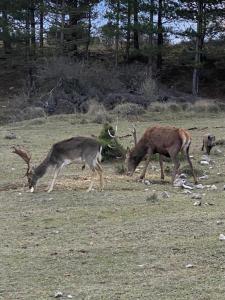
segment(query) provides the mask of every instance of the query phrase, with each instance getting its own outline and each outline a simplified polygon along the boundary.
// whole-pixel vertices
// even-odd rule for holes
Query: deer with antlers
[[[26,174],[28,181],[28,185],[31,192],[34,192],[36,185],[38,180],[45,175],[49,167],[54,167],[54,175],[50,185],[49,184],[48,192],[52,191],[57,177],[64,166],[69,164],[72,162],[81,162],[88,165],[92,172],[92,179],[90,184],[86,192],[90,192],[93,186],[94,175],[96,171],[99,175],[100,181],[100,190],[104,189],[103,188],[103,174],[102,168],[100,164],[101,160],[101,155],[102,147],[99,142],[92,138],[84,137],[72,137],[72,138],[55,143],[51,148],[45,159],[36,167],[31,166],[31,155],[24,149],[17,147],[13,147],[14,149],[13,153],[17,154],[25,161],[27,165],[27,169]]]
[[[132,176],[136,168],[141,161],[147,156],[145,166],[142,173],[140,177],[142,179],[145,177],[146,171],[150,161],[151,155],[158,153],[161,171],[161,179],[164,179],[163,160],[163,156],[170,157],[174,165],[174,169],[172,175],[172,184],[174,181],[180,165],[178,157],[178,152],[183,151],[186,157],[192,172],[195,184],[197,184],[197,179],[194,172],[192,163],[190,159],[189,152],[191,141],[191,136],[185,129],[168,126],[155,126],[147,129],[141,138],[132,149],[128,149],[126,157],[126,161],[127,175]]]

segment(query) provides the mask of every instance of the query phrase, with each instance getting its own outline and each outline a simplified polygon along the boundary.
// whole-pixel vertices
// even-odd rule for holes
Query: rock
[[[56,293],[55,291],[55,298],[59,298],[63,296],[63,293],[61,291],[57,291]]]
[[[223,188],[224,188],[225,191],[225,184]]]
[[[7,139],[16,139],[17,137],[15,133],[11,132],[9,133],[7,133],[4,138]]]
[[[199,176],[199,180],[206,180],[210,177],[208,175],[204,175],[200,177]]]
[[[188,185],[184,184],[181,186],[185,189],[193,190],[193,187],[192,187]]]
[[[67,298],[72,299],[73,298],[72,295],[67,295]]]
[[[217,220],[216,223],[218,225],[220,225],[224,223],[220,220]]]
[[[169,198],[170,196],[168,192],[166,191],[165,191],[161,193],[161,197],[165,199],[165,198]]]
[[[224,241],[225,239],[225,235],[224,234],[220,234],[219,236],[219,240]]]
[[[151,182],[148,180],[144,179],[143,182],[144,184],[149,186],[150,184],[151,186]]]
[[[184,267],[189,268],[193,268],[193,265],[192,264],[188,264]]]
[[[200,194],[194,193],[196,194],[193,194],[191,198],[194,199],[202,199],[202,195]]]
[[[209,156],[207,155],[203,155],[201,159],[203,161],[205,161],[210,162],[211,160]]]
[[[182,187],[185,182],[185,180],[178,177],[178,178],[175,179],[173,183],[173,186],[176,187]]]
[[[201,206],[201,201],[196,201],[196,203],[195,201],[193,205],[196,206]]]
[[[181,173],[179,177],[182,179],[186,179],[187,177],[188,176],[184,173]]]
[[[203,165],[209,165],[209,162],[207,161],[200,161],[200,164]]]
[[[201,184],[197,184],[196,187],[198,189],[204,189],[204,186]]]
[[[213,190],[217,190],[217,189],[216,185],[212,185],[210,189]]]
[[[191,194],[193,193],[189,190],[184,190],[183,193],[186,194]]]

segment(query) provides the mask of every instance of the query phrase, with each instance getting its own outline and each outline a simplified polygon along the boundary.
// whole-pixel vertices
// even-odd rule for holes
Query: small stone
[[[166,191],[165,191],[161,193],[162,198],[169,198],[170,196],[170,194]]]
[[[187,263],[186,268],[193,268],[193,265],[192,264],[188,264]]]
[[[220,220],[217,220],[216,223],[218,225],[220,225],[224,223]]]
[[[223,188],[224,188],[225,191],[225,184]]]
[[[208,175],[204,175],[200,177],[199,176],[199,180],[206,180],[210,177]]]
[[[63,293],[61,291],[57,291],[56,293],[55,291],[55,298],[59,298],[63,296]]]
[[[72,295],[67,295],[67,298],[72,299],[73,298]]]
[[[11,132],[5,135],[5,139],[16,139],[17,137],[15,133]]]
[[[200,161],[200,164],[203,165],[209,165],[209,162],[207,161]]]
[[[194,194],[193,194],[191,198],[194,199],[202,199],[202,195],[200,194],[196,194],[198,193]]]
[[[193,205],[196,206],[201,206],[201,201],[196,201],[196,203],[195,201]]]
[[[189,190],[184,190],[183,193],[186,194],[191,194],[193,193]]]
[[[224,241],[225,239],[225,235],[224,234],[220,234],[219,236],[219,240]]]
[[[213,190],[217,190],[217,189],[216,185],[212,185],[210,189]]]
[[[150,181],[145,179],[143,182],[145,185],[150,185],[152,183]]]
[[[190,186],[186,184],[184,184],[181,186],[185,189],[193,190],[193,187]]]
[[[179,177],[182,179],[186,179],[187,177],[188,176],[184,173],[181,173]]]
[[[204,189],[204,186],[201,184],[197,184],[196,187],[198,189]]]
[[[203,155],[201,158],[201,160],[209,162],[211,161],[210,157],[207,155]]]

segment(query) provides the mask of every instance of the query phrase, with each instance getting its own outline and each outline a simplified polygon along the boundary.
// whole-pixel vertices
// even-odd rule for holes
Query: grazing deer
[[[192,163],[190,159],[189,153],[189,149],[191,142],[191,137],[189,133],[184,129],[167,126],[164,127],[160,126],[155,126],[147,129],[144,134],[134,147],[130,151],[129,148],[126,157],[127,175],[132,176],[136,168],[143,158],[147,155],[146,163],[142,173],[140,177],[142,179],[145,177],[146,171],[150,161],[151,155],[157,153],[159,154],[159,158],[161,170],[161,179],[164,179],[163,160],[163,156],[170,157],[174,164],[174,169],[172,175],[172,184],[178,171],[180,164],[178,158],[178,152],[183,151],[186,156],[188,162],[190,166],[193,176],[195,184],[197,183],[197,179],[194,172]]]
[[[213,146],[214,148],[215,144],[215,136],[211,134],[205,134],[203,137],[203,143],[202,148],[201,150],[203,151],[205,147],[205,149],[207,154],[210,155],[210,152]]]
[[[93,173],[91,182],[87,191],[88,193],[92,189],[95,170],[98,174],[100,179],[100,189],[103,190],[103,183],[102,168],[100,164],[102,147],[96,140],[88,137],[72,137],[72,138],[65,140],[59,142],[54,144],[44,160],[36,167],[31,167],[31,155],[25,150],[17,147],[13,147],[14,149],[13,153],[15,153],[21,157],[25,161],[27,165],[27,171],[25,176],[27,176],[29,188],[31,192],[34,192],[37,182],[41,177],[45,175],[49,167],[54,167],[54,176],[52,181],[48,188],[48,192],[52,191],[57,177],[64,166],[74,161],[80,161],[84,164],[88,165]]]

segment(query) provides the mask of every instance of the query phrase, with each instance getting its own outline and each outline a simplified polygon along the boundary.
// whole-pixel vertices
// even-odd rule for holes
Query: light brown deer
[[[194,172],[192,163],[190,159],[189,152],[191,141],[191,136],[185,129],[167,126],[156,126],[147,129],[141,138],[133,148],[127,152],[126,159],[127,175],[132,176],[136,168],[143,158],[147,155],[145,166],[142,173],[140,177],[142,179],[145,177],[146,171],[150,161],[151,155],[157,153],[159,154],[159,158],[161,170],[161,179],[164,179],[163,160],[163,156],[170,157],[174,165],[174,169],[172,175],[172,183],[174,182],[176,174],[177,174],[180,164],[178,157],[178,152],[183,151],[186,156],[188,162],[190,166],[193,176],[195,184],[197,183],[197,179]]]
[[[96,171],[99,175],[100,181],[100,190],[104,189],[103,188],[103,174],[102,168],[100,164],[101,160],[101,155],[102,147],[99,142],[94,139],[87,137],[72,137],[72,138],[65,140],[59,142],[53,145],[50,150],[46,157],[36,168],[31,165],[31,156],[26,150],[21,148],[15,147],[13,152],[20,156],[27,164],[27,170],[26,174],[28,181],[28,185],[31,192],[34,191],[38,180],[45,175],[49,167],[54,167],[54,176],[52,181],[48,188],[48,192],[52,191],[57,177],[64,166],[73,162],[81,162],[88,165],[92,172],[92,179],[87,192],[91,191],[93,185],[94,175]]]

